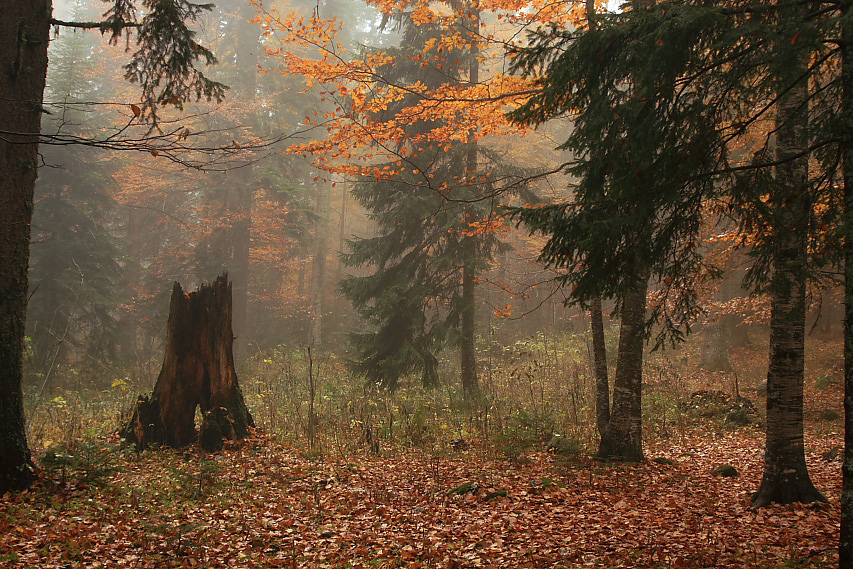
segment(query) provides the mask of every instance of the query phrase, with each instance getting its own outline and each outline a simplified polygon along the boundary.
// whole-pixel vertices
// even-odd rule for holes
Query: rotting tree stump
[[[209,285],[203,285],[195,292],[185,294],[178,282],[174,284],[170,304],[165,355],[163,365],[151,395],[140,395],[132,411],[132,416],[120,431],[120,436],[141,450],[154,443],[176,448],[187,446],[198,440],[203,449],[213,452],[222,448],[224,439],[234,440],[246,437],[255,423],[245,404],[234,367],[232,320],[232,288],[225,273]],[[197,407],[201,409],[203,419],[200,429],[196,431],[195,420]]]

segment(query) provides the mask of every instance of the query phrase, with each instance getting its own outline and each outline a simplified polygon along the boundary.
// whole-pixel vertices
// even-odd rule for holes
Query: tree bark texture
[[[129,421],[122,430],[121,436],[141,449],[155,443],[177,448],[189,445],[199,438],[203,449],[213,451],[221,448],[223,439],[235,440],[247,436],[249,427],[254,425],[253,419],[245,404],[235,371],[232,348],[233,336],[231,324],[232,310],[231,299],[232,289],[226,275],[222,275],[213,284],[201,286],[199,290],[189,294],[184,293],[179,283],[175,283],[171,299],[164,363],[151,396],[140,396]],[[199,406],[204,417],[199,434],[196,430],[195,417]]]
[[[232,205],[237,220],[231,229],[232,233],[233,253],[231,272],[234,292],[233,305],[233,326],[235,335],[234,350],[239,359],[245,356],[249,338],[248,329],[248,316],[251,245],[251,234],[253,219],[253,195],[259,184],[256,179],[253,166],[249,164],[243,171],[241,178],[247,182],[236,185],[236,203]],[[237,27],[237,62],[242,100],[248,105],[254,105],[257,80],[257,52],[259,48],[257,31],[254,25],[249,23],[255,16],[255,7],[248,2],[240,1],[238,10]]]
[[[590,311],[593,357],[596,382],[596,422],[599,435],[603,437],[610,419],[610,395],[604,327],[603,322],[603,314],[601,298],[596,296],[590,304]]]
[[[703,327],[703,341],[701,355],[700,367],[708,371],[717,372],[717,371],[732,372],[732,367],[728,355],[728,340],[725,327],[721,320],[706,323]]]
[[[845,236],[843,246],[845,285],[844,290],[845,307],[844,322],[844,384],[845,388],[844,403],[845,441],[844,459],[842,469],[841,520],[839,550],[839,568],[853,567],[853,43],[853,23],[848,19],[853,0],[842,0],[841,9],[844,15],[841,33],[841,78],[842,86],[840,107],[842,119],[842,124],[846,125],[842,146],[844,203],[843,224]]]
[[[3,110],[0,114],[0,188],[0,313],[0,446],[0,493],[27,487],[32,480],[31,459],[26,436],[22,389],[26,307],[27,303],[29,250],[34,191],[38,164],[38,135],[40,131],[43,96],[46,78],[50,12],[49,3],[42,0],[18,0],[3,3],[0,24],[0,98]]]
[[[475,343],[476,326],[475,293],[475,275],[473,266],[477,248],[473,237],[463,237],[463,254],[465,258],[462,269],[462,308],[460,316],[460,366],[461,382],[465,393],[470,395],[479,392]],[[469,6],[470,30],[472,41],[470,49],[471,62],[469,72],[469,85],[476,85],[479,81],[479,69],[477,39],[480,23],[479,0],[473,0]],[[466,177],[475,175],[478,169],[478,146],[476,139],[472,137],[465,161]]]
[[[646,299],[648,284],[646,279],[642,279],[631,288],[623,293],[616,375],[614,381],[613,403],[609,422],[601,439],[599,450],[596,456],[603,460],[620,460],[628,462],[639,462],[643,460],[642,437],[642,372],[645,337],[645,317]]]
[[[810,479],[805,460],[803,422],[804,342],[806,307],[806,291],[807,241],[811,203],[808,187],[808,164],[806,158],[789,159],[800,154],[807,143],[807,83],[800,81],[793,86],[781,85],[777,116],[777,158],[784,162],[777,168],[773,199],[773,273],[771,279],[770,353],[767,386],[767,408],[765,462],[763,478],[759,489],[753,498],[754,505],[759,507],[774,503],[826,501]],[[806,62],[801,57],[800,64],[804,67]]]

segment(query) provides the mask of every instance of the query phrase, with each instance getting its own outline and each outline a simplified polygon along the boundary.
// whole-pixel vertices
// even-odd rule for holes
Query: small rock
[[[739,475],[739,473],[736,468],[728,464],[718,466],[711,471],[714,474],[718,474],[724,477],[735,477]]]
[[[506,489],[502,489],[490,493],[485,496],[485,501],[489,501],[495,498],[500,497],[507,497],[507,491]]]
[[[479,488],[479,484],[474,481],[470,481],[462,484],[451,490],[447,492],[447,495],[463,495],[469,493],[477,494]]]
[[[828,462],[834,461],[840,457],[843,450],[843,448],[839,446],[833,446],[823,455],[823,459]]]
[[[652,461],[658,464],[665,465],[673,465],[676,463],[672,460],[664,457],[657,457],[653,459],[652,460]]]

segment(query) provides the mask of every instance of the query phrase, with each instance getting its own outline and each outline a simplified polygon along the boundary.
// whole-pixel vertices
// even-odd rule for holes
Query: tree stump
[[[199,439],[204,450],[215,451],[223,447],[223,438],[233,440],[247,437],[249,426],[254,426],[253,418],[245,404],[234,368],[233,350],[231,286],[226,273],[213,282],[189,294],[184,293],[179,283],[174,283],[168,320],[166,348],[163,366],[150,396],[140,396],[135,404],[131,418],[120,431],[121,436],[141,450],[154,443],[177,448],[189,445]],[[201,408],[203,419],[199,434],[195,427],[196,408]]]

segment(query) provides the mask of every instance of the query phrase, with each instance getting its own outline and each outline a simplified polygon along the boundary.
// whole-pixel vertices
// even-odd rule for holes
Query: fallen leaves
[[[828,463],[820,457],[839,437],[810,440],[809,462],[814,480],[832,502],[822,507],[776,506],[754,511],[746,500],[760,480],[762,433],[749,427],[711,439],[700,429],[647,449],[649,456],[671,456],[676,464],[600,465],[585,458],[572,464],[545,453],[534,454],[529,464],[521,465],[474,450],[450,454],[410,454],[378,458],[358,455],[312,462],[265,436],[236,445],[212,459],[219,466],[213,480],[205,480],[209,460],[190,453],[165,451],[123,458],[122,470],[100,484],[85,488],[72,484],[48,492],[48,481],[33,491],[4,497],[0,505],[0,558],[6,567],[354,567],[651,567],[776,567],[789,561],[803,567],[837,565],[840,474],[836,463]],[[714,464],[733,463],[742,474],[735,479],[711,475]]]

